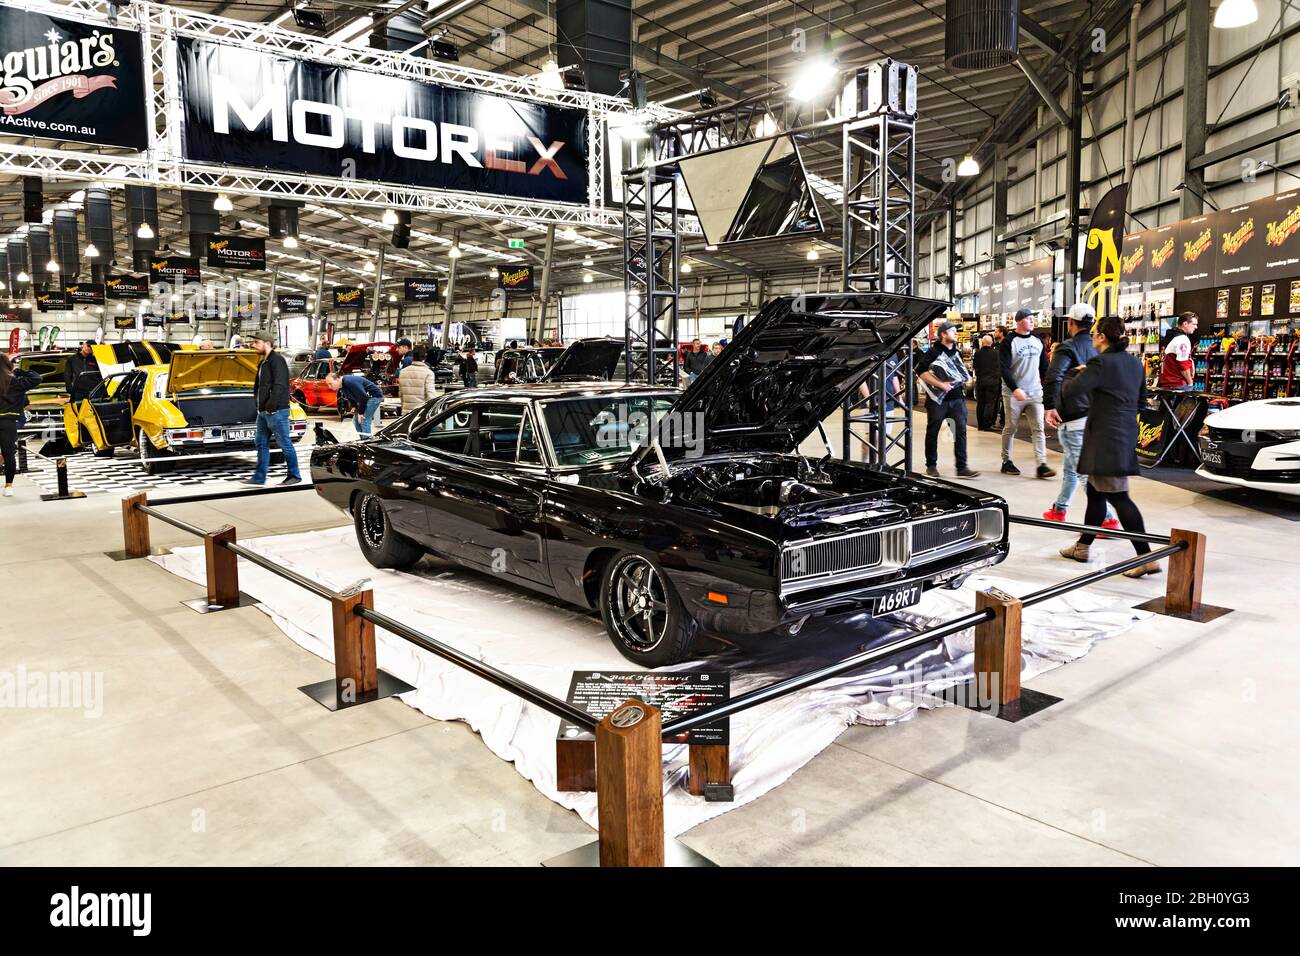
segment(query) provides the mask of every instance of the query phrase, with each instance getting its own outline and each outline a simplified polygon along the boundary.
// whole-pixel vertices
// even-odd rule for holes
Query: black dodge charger
[[[773,299],[686,390],[598,383],[465,390],[433,400],[365,441],[316,447],[311,468],[318,493],[352,514],[361,551],[376,567],[409,568],[427,551],[599,612],[615,645],[626,658],[650,667],[688,660],[696,633],[795,635],[813,615],[886,614],[915,604],[930,586],[957,586],[974,570],[1000,562],[1008,551],[1005,501],[965,487],[839,460],[828,446],[820,458],[798,454],[799,446],[868,374],[944,309],[943,303],[892,294],[845,293]]]

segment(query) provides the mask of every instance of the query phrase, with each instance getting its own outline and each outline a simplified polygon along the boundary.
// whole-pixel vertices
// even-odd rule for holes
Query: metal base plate
[[[599,842],[598,840],[544,861],[541,865],[548,868],[569,867],[599,867]],[[674,839],[667,839],[665,845],[665,867],[717,867],[715,863],[696,851]]]
[[[188,607],[202,614],[214,613],[244,607],[252,606],[257,603],[252,597],[240,591],[238,603],[231,605],[210,605],[206,597],[179,602],[184,606]]]
[[[116,550],[114,551],[104,552],[105,556],[115,561],[135,560],[138,557],[129,555],[125,550]],[[158,556],[170,554],[170,549],[154,547],[151,547],[148,554],[140,557]]]
[[[85,498],[87,494],[77,491],[70,491],[67,495],[53,494],[44,494],[39,497],[43,501],[67,500]]]
[[[329,710],[333,712],[415,690],[414,686],[393,676],[380,669],[377,673],[378,686],[376,691],[368,695],[360,696],[356,700],[344,701],[339,699],[336,680],[332,678],[327,680],[299,687],[298,689]]]
[[[995,702],[981,702],[969,684],[959,684],[945,689],[939,696],[953,704],[1013,723],[1018,722],[1061,701],[1059,697],[1022,687],[1019,699],[1007,704],[999,704]]]
[[[1136,605],[1135,609],[1150,611],[1159,614],[1202,623],[1210,622],[1232,612],[1230,608],[1202,604],[1195,610],[1190,612],[1176,611],[1170,611],[1165,609],[1166,598],[1158,597]]]

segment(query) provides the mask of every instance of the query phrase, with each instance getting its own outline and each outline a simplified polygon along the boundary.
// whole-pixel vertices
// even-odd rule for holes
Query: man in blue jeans
[[[252,348],[262,357],[257,370],[254,389],[257,410],[256,433],[257,463],[252,478],[243,480],[243,484],[264,485],[267,479],[270,457],[270,442],[273,435],[284,457],[287,468],[287,476],[280,484],[293,485],[301,482],[297,456],[289,431],[289,370],[285,358],[274,350],[274,341],[270,333],[258,331],[250,336]]]
[[[383,392],[379,385],[362,374],[354,373],[340,377],[332,372],[327,378],[327,383],[338,391],[338,401],[347,401],[354,409],[353,420],[359,437],[363,439],[369,438],[373,429],[373,424],[382,406]]]

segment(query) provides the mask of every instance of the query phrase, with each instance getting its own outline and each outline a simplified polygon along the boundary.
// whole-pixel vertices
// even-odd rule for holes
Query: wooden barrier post
[[[1171,532],[1171,544],[1185,543],[1187,548],[1169,557],[1165,606],[1167,612],[1191,614],[1200,609],[1204,566],[1206,538],[1203,533],[1174,528]]]
[[[151,552],[149,516],[138,508],[147,506],[147,493],[138,492],[121,499],[124,540],[124,558],[138,558],[148,556]]]
[[[629,699],[599,722],[596,732],[596,760],[599,825],[599,860],[601,866],[659,867],[664,865],[665,847],[663,816],[661,719],[658,709],[639,701]]]
[[[332,608],[337,698],[340,706],[365,702],[375,697],[378,691],[378,672],[376,658],[375,629],[373,624],[354,612],[357,607],[373,608],[373,590],[367,589],[349,594],[332,597]]]
[[[207,579],[207,600],[210,608],[232,608],[240,605],[237,563],[237,556],[223,545],[236,542],[236,528],[230,524],[219,529],[206,533],[204,539]]]
[[[1018,599],[997,589],[992,588],[976,592],[976,611],[993,610],[994,618],[976,625],[974,666],[977,695],[982,706],[993,705],[1000,707],[1017,701],[1021,693],[1021,624],[1022,604]]]

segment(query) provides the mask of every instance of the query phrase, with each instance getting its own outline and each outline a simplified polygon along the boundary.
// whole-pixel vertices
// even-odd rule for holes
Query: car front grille
[[[859,577],[868,571],[905,568],[919,559],[932,560],[944,552],[965,550],[992,541],[1001,540],[1006,522],[1000,509],[982,509],[901,525],[789,546],[781,554],[781,580],[783,588],[796,589],[816,586]]]

